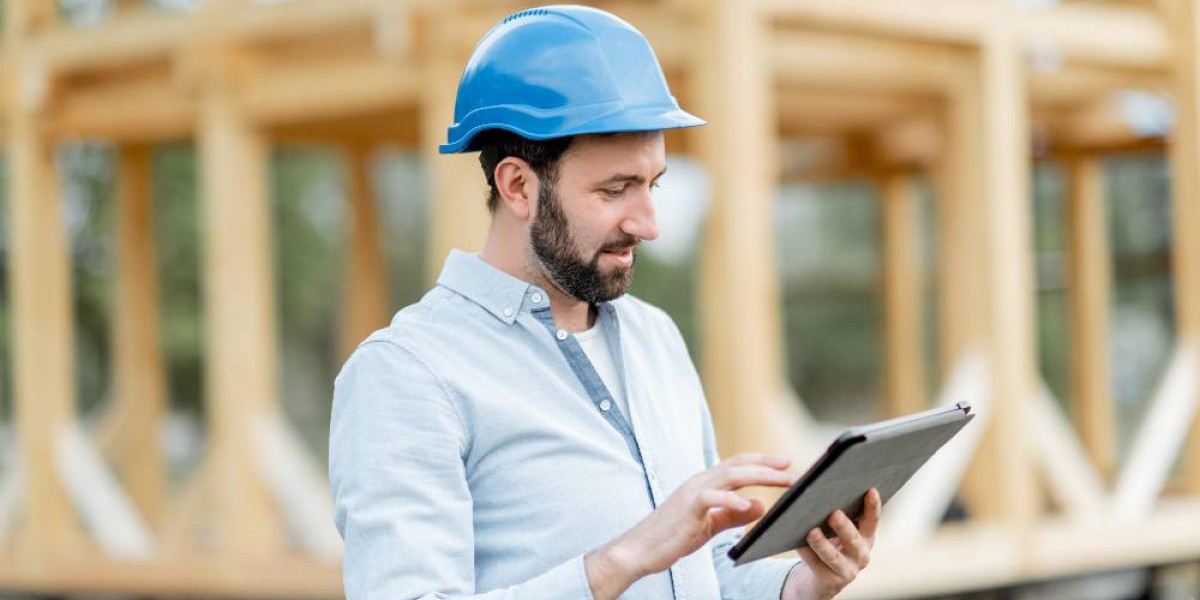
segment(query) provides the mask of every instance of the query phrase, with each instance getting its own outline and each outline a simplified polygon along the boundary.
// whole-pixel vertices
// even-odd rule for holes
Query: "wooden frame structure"
[[[677,95],[711,125],[671,137],[671,146],[699,157],[711,174],[714,196],[703,253],[700,295],[706,383],[724,453],[762,449],[804,456],[823,439],[783,385],[779,309],[770,209],[780,179],[872,176],[881,184],[886,329],[886,411],[896,413],[968,398],[984,415],[954,457],[929,466],[915,492],[895,499],[874,566],[845,594],[849,597],[898,597],[988,587],[1097,570],[1200,558],[1200,159],[1200,2],[1065,4],[1033,9],[998,0],[752,0],[631,0],[601,3],[640,27],[654,43]],[[419,146],[428,156],[434,193],[431,260],[439,263],[449,247],[477,248],[488,223],[473,157],[435,157],[462,66],[479,34],[518,5],[499,1],[294,0],[267,5],[244,0],[208,0],[191,14],[152,13],[120,0],[108,21],[82,30],[57,23],[50,0],[5,0],[0,136],[10,165],[11,263],[17,468],[0,474],[0,589],[330,598],[340,595],[339,547],[321,474],[279,414],[266,160],[269,144],[304,140],[344,147],[351,162],[352,236],[342,351],[387,317],[386,282],[366,173],[369,148],[385,143]],[[1173,176],[1173,270],[1178,337],[1175,355],[1126,463],[1118,470],[1107,362],[1108,264],[1100,156],[1132,149],[1169,151]],[[194,138],[200,149],[209,364],[207,460],[182,489],[168,490],[156,442],[165,404],[148,182],[148,145],[173,138]],[[56,143],[77,138],[108,140],[120,148],[115,381],[118,396],[94,431],[80,432],[75,417],[67,241],[52,154]],[[1073,414],[1062,415],[1036,373],[1029,183],[1036,129],[1044,154],[1066,162],[1069,178]],[[917,173],[929,174],[937,188],[940,389],[923,390],[921,273],[912,185]],[[1168,138],[1139,136],[1113,112],[1108,93],[1127,87],[1171,92],[1178,118]],[[784,171],[780,139],[821,137],[840,150],[800,172]],[[939,528],[941,513],[960,488],[973,519]],[[1179,454],[1186,458],[1180,493],[1160,498]],[[912,576],[915,567],[949,557],[955,569]]]

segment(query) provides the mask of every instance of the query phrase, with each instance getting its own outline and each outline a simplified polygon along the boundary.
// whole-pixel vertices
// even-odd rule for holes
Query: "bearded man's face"
[[[556,177],[545,177],[539,183],[539,195],[530,235],[532,250],[544,274],[565,293],[579,300],[593,304],[612,300],[626,293],[632,284],[637,245],[643,240],[652,240],[658,236],[651,191],[665,170],[665,152],[661,132],[578,136],[559,162]]]

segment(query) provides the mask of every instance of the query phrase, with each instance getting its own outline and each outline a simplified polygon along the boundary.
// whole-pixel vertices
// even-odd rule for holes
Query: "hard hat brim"
[[[526,114],[521,115],[524,119],[504,118],[478,118],[474,127],[464,128],[472,119],[468,118],[451,129],[452,133],[462,134],[449,143],[440,145],[438,151],[442,154],[475,152],[479,150],[476,140],[477,136],[487,130],[500,129],[509,131],[527,139],[542,140],[578,135],[663,130],[694,127],[705,125],[705,121],[675,106],[653,106],[637,108],[616,110],[589,120],[563,127],[560,116],[542,117]]]

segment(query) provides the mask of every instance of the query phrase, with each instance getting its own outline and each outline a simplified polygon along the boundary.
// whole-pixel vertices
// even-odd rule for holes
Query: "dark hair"
[[[488,211],[494,214],[499,204],[499,194],[494,178],[495,169],[498,163],[509,156],[521,159],[529,164],[543,184],[553,184],[557,177],[557,170],[560,159],[572,143],[573,137],[563,137],[544,140],[531,140],[505,130],[495,129],[479,133],[476,142],[480,148],[479,161],[484,173],[489,189],[487,203]]]

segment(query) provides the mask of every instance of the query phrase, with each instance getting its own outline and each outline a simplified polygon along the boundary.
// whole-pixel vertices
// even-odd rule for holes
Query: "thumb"
[[[765,506],[761,500],[751,498],[749,507],[743,510],[735,510],[726,508],[716,509],[710,512],[714,527],[714,531],[719,532],[730,528],[747,524],[761,517],[765,512]]]

